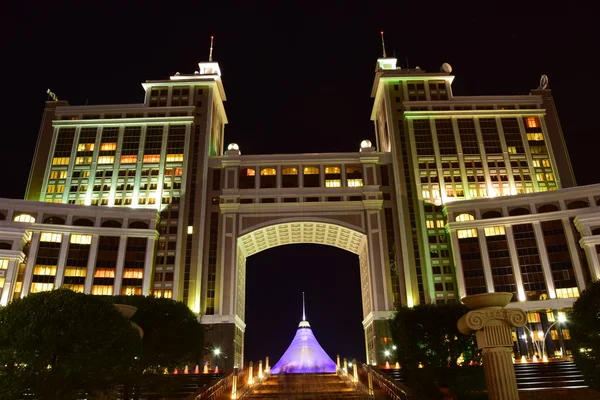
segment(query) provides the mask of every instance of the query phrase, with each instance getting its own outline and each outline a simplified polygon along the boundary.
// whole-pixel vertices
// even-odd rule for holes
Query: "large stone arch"
[[[243,365],[243,339],[245,328],[246,258],[273,247],[289,244],[311,243],[333,246],[352,252],[359,257],[363,317],[363,325],[365,332],[366,362],[376,363],[379,353],[383,354],[382,343],[390,336],[387,319],[391,317],[393,306],[393,294],[391,293],[389,263],[384,233],[381,209],[367,210],[363,209],[338,211],[324,210],[297,210],[286,212],[241,212],[224,208],[219,225],[219,269],[216,274],[215,315],[202,315],[202,322],[218,328],[213,336],[222,342],[232,341],[231,349],[225,342],[225,349],[231,356],[234,365]],[[203,292],[204,299],[207,292],[205,288]]]

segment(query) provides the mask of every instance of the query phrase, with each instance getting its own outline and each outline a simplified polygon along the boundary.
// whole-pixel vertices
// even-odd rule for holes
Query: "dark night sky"
[[[597,155],[597,131],[591,122],[599,107],[596,59],[599,36],[594,12],[562,2],[560,9],[553,9],[547,3],[521,2],[517,8],[504,1],[499,9],[487,6],[465,7],[456,4],[428,2],[421,7],[401,1],[362,2],[360,7],[331,2],[245,2],[238,5],[221,1],[214,6],[198,2],[188,5],[178,2],[84,2],[79,3],[6,1],[0,5],[0,46],[2,79],[0,106],[3,113],[2,134],[7,143],[0,147],[0,167],[5,173],[0,196],[18,198],[23,196],[48,87],[72,105],[138,103],[143,101],[142,82],[148,79],[164,79],[176,72],[189,73],[197,69],[197,62],[207,60],[209,35],[215,35],[214,59],[220,63],[227,97],[226,109],[230,123],[226,129],[225,143],[238,142],[243,154],[356,151],[362,138],[375,139],[369,118],[372,104],[370,97],[376,59],[381,53],[379,30],[385,30],[388,54],[397,56],[401,65],[419,66],[427,71],[437,71],[444,61],[454,66],[454,95],[525,94],[538,85],[540,74],[548,74],[579,185],[600,182],[590,164]],[[250,360],[269,354],[274,360],[292,338],[299,318],[300,292],[308,293],[309,314],[316,334],[328,352],[363,355],[357,257],[341,250],[315,246],[286,247],[269,250],[249,258],[248,277],[248,302],[247,356]]]

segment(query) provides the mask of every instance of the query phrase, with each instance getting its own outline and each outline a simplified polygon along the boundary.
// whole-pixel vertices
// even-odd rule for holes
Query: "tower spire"
[[[213,62],[212,61],[213,44],[214,36],[211,36],[211,41],[209,55],[209,62]]]
[[[306,321],[305,312],[305,299],[304,292],[302,292],[303,296],[303,319],[301,320]]]
[[[384,36],[384,32],[382,31],[379,33],[381,34],[381,38],[383,53],[383,58],[387,58],[385,46]]]

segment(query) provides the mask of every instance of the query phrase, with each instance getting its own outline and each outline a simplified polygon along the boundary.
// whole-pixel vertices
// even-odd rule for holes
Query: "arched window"
[[[65,224],[65,220],[63,218],[55,216],[48,216],[50,217],[46,217],[43,221],[43,223],[50,224],[63,225]]]
[[[520,208],[515,208],[510,210],[509,213],[510,217],[511,216],[525,215],[530,214],[530,210],[526,208],[522,207],[518,207]]]
[[[495,210],[491,210],[491,211],[484,212],[482,215],[482,219],[498,218],[502,217],[502,216],[501,212]]]
[[[573,210],[574,209],[586,208],[590,206],[589,205],[587,201],[579,200],[575,200],[577,201],[573,201],[567,204],[567,209]]]
[[[308,166],[303,168],[303,173],[304,187],[317,187],[321,186],[320,177],[320,171],[319,167],[312,166]]]
[[[262,176],[266,175],[270,176],[271,175],[276,175],[276,173],[277,173],[275,168],[262,168],[261,170],[261,174]]]
[[[466,221],[470,221],[475,219],[474,216],[468,213],[463,213],[456,216],[455,221],[460,222]]]
[[[553,204],[546,204],[539,207],[538,208],[538,213],[543,213],[559,211],[559,207]]]
[[[0,249],[5,250],[11,250],[12,248],[12,244],[10,243],[4,242],[0,242]]]
[[[113,220],[109,220],[102,222],[101,226],[104,227],[113,227],[118,228],[122,227],[122,224],[120,222]]]
[[[298,173],[298,169],[294,167],[291,167],[287,168],[283,168],[282,171],[282,175],[297,175]]]
[[[256,172],[254,169],[250,168],[245,168],[240,170],[239,179],[239,188],[242,189],[253,189],[255,186],[255,180]]]
[[[15,215],[14,220],[15,222],[34,223],[35,223],[35,218],[32,216],[28,214],[20,214],[16,216]]]
[[[282,187],[298,187],[298,168],[294,167],[287,167],[282,169]]]
[[[94,222],[88,219],[82,218],[78,219],[76,219],[73,223],[74,226],[94,226]]]
[[[148,229],[149,227],[150,226],[146,223],[142,221],[134,221],[129,224],[129,228],[140,229]]]
[[[275,168],[262,168],[260,172],[260,188],[275,188],[277,184],[277,172]]]

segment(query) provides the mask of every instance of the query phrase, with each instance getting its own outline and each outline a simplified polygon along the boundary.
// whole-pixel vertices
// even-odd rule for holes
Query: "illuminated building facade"
[[[0,199],[0,306],[5,306],[9,301],[32,293],[66,287],[78,292],[106,295],[122,294],[126,295],[147,294],[151,293],[155,243],[158,236],[156,229],[159,214],[154,209],[121,209],[102,207],[86,207],[63,204],[47,204],[26,200]]]
[[[556,112],[548,89],[535,90],[528,96],[455,97],[451,89],[453,75],[396,68],[396,59],[378,59],[373,93],[376,146],[365,139],[355,153],[242,155],[236,143],[224,148],[225,95],[218,63],[201,63],[195,74],[176,74],[168,80],[144,82],[145,98],[142,104],[91,106],[71,106],[62,101],[47,102],[27,190],[26,199],[67,206],[127,213],[143,209],[160,215],[151,275],[146,273],[148,293],[185,301],[206,326],[206,340],[228,354],[226,369],[243,364],[246,258],[271,247],[294,243],[314,243],[335,246],[357,254],[359,262],[367,363],[382,363],[384,350],[391,340],[387,320],[397,306],[458,299],[451,244],[445,230],[446,222],[442,207],[454,201],[547,191],[575,185]]]
[[[551,191],[490,199],[480,199],[446,204],[449,231],[455,262],[459,297],[486,292],[514,292],[512,306],[522,308],[528,313],[528,331],[519,327],[514,338],[515,352],[527,355],[527,348],[533,348],[532,335],[535,342],[541,342],[550,328],[546,342],[549,349],[549,356],[562,356],[561,349],[570,353],[570,335],[567,327],[559,323],[589,282],[600,280],[600,184]]]

